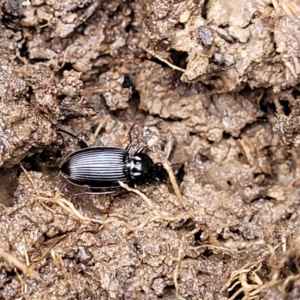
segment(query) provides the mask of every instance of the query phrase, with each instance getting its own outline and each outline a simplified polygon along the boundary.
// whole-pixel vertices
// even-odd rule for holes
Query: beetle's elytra
[[[131,145],[130,143],[126,149],[111,147],[87,147],[74,152],[67,156],[61,165],[60,170],[62,175],[66,180],[75,185],[89,188],[92,193],[102,194],[113,193],[116,189],[120,187],[119,181],[126,183],[130,186],[134,187],[145,184],[149,184],[158,181],[165,181],[167,178],[167,173],[161,163],[154,163],[148,155],[142,152],[144,148],[140,148],[133,156],[129,152]]]

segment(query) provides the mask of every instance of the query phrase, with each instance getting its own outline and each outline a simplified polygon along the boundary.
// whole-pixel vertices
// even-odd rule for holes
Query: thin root
[[[70,213],[74,216],[79,219],[84,223],[91,223],[89,222],[97,223],[103,225],[103,221],[102,221],[95,219],[86,217],[81,214],[74,206],[71,202],[61,197],[59,193],[57,193],[54,198],[50,198],[38,196],[37,195],[36,200],[37,200],[45,202],[49,202],[56,203],[62,207],[64,209]]]
[[[20,281],[22,293],[25,294],[27,293],[27,285],[24,281],[22,277],[19,273],[17,268],[15,268],[15,271],[17,275],[19,281]]]
[[[207,248],[211,250],[217,249],[215,250],[221,250],[225,252],[229,252],[232,256],[234,254],[232,250],[227,248],[213,245],[209,244],[205,244],[200,246],[194,247],[189,247],[189,249],[194,250],[196,250],[204,248]]]
[[[51,256],[53,260],[53,264],[60,270],[64,270],[66,269],[65,266],[64,262],[60,255],[58,253],[57,254],[53,248],[50,252],[51,254]]]
[[[164,162],[163,165],[167,172],[169,176],[171,183],[176,195],[179,202],[181,208],[186,206],[186,203],[182,196],[178,185],[174,174],[172,169],[167,162]]]
[[[176,299],[178,299],[179,293],[179,287],[178,280],[179,270],[183,256],[184,253],[183,248],[184,241],[184,237],[182,237],[179,248],[178,253],[177,262],[174,273],[173,279],[176,292]]]
[[[257,296],[260,292],[265,286],[262,281],[260,277],[255,273],[260,270],[262,266],[262,260],[246,264],[240,269],[234,272],[233,273],[230,278],[224,286],[221,291],[222,292],[228,291],[229,292],[234,290],[237,286],[241,286],[228,300],[233,300],[241,294],[244,294],[243,298],[248,300],[252,299],[256,299]]]
[[[183,73],[185,73],[186,70],[175,65],[171,63],[167,60],[163,58],[157,54],[153,51],[149,49],[145,48],[147,47],[142,47],[142,49],[154,57],[163,62],[173,69],[179,71]]]
[[[131,188],[126,184],[120,181],[118,181],[118,182],[122,188],[123,188],[130,192],[133,192],[141,197],[147,205],[148,207],[148,209],[153,210],[154,208],[149,198],[144,194],[138,190],[133,188]]]
[[[104,117],[102,122],[100,123],[99,124],[96,129],[94,133],[93,137],[89,143],[89,145],[94,145],[97,137],[99,134],[101,130],[108,120],[110,116],[108,115]]]
[[[10,263],[25,274],[30,275],[28,276],[32,277],[34,276],[34,272],[32,268],[27,266],[27,265],[14,256],[7,252],[6,252],[2,249],[0,249],[0,256],[4,259],[9,263]]]

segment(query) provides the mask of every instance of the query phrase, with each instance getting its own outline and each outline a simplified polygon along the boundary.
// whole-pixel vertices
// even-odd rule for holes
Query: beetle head
[[[168,178],[168,174],[162,163],[156,163],[154,166],[155,179],[158,181],[162,182],[166,182],[167,178]]]
[[[128,164],[129,173],[131,178],[132,183],[135,185],[141,185],[151,183],[155,181],[166,181],[167,177],[167,173],[165,169],[161,163],[154,164],[152,160],[147,154],[139,152],[132,156]]]

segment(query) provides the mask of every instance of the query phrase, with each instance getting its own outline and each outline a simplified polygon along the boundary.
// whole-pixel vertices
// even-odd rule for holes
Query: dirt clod
[[[9,1],[0,1],[0,191],[0,299],[232,299],[299,299],[299,254],[300,223],[299,173],[300,121],[299,4],[295,1],[279,0],[200,1],[134,0],[90,1]],[[125,148],[131,142],[131,154],[143,147],[154,162],[161,162],[169,172],[169,180],[132,189],[124,184],[115,194],[91,195],[85,193],[89,189],[70,185],[60,175],[60,165],[68,154],[79,149],[77,140],[58,131],[59,127],[86,141],[89,146],[107,146]]]

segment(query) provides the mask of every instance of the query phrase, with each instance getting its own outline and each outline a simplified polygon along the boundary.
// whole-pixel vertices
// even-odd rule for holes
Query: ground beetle
[[[156,181],[166,181],[167,177],[167,172],[161,163],[154,163],[147,154],[143,153],[144,147],[139,148],[134,155],[130,155],[131,142],[125,149],[113,147],[88,147],[82,140],[62,129],[59,130],[70,135],[78,140],[82,149],[74,152],[65,158],[61,165],[60,170],[63,177],[71,183],[78,186],[87,187],[92,193],[103,194],[114,193],[120,186],[119,181],[126,183],[131,187],[136,187],[140,185],[152,183]]]

